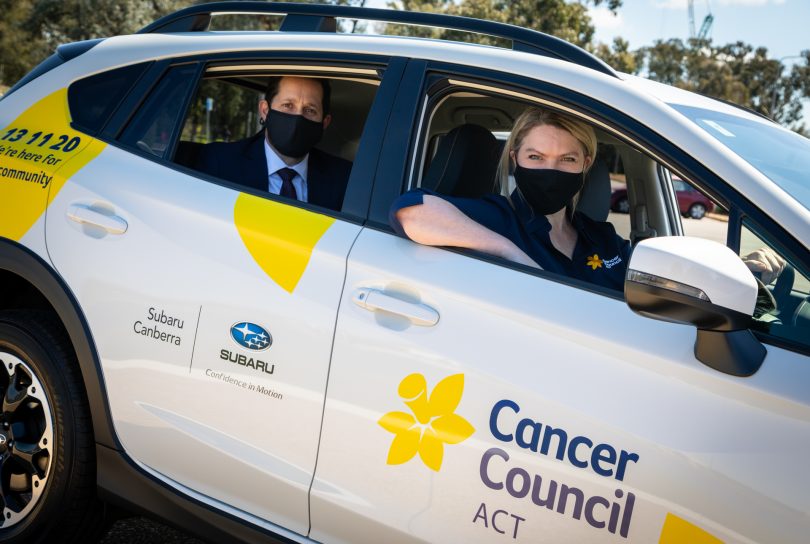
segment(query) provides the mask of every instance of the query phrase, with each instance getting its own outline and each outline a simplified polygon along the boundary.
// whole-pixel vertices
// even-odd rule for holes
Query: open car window
[[[210,66],[204,73],[193,95],[182,122],[182,126],[173,157],[174,163],[208,174],[202,166],[209,144],[244,142],[260,137],[263,126],[260,121],[259,104],[264,98],[268,80],[272,77],[297,76],[327,81],[331,92],[330,108],[331,122],[314,148],[347,162],[349,169],[357,153],[364,128],[380,82],[380,77],[375,70],[337,71],[314,67],[311,71],[285,70],[277,65],[266,67],[262,65],[238,66]],[[239,180],[229,179],[228,181],[239,184]],[[260,190],[273,191],[269,186]],[[255,182],[249,187],[258,188]]]

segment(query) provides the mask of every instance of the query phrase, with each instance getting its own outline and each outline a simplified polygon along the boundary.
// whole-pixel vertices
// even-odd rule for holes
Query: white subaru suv
[[[214,542],[521,542],[802,543],[810,532],[810,141],[744,109],[615,71],[579,48],[550,36],[508,25],[434,14],[317,5],[225,2],[193,6],[156,22],[135,35],[63,45],[0,100],[0,362],[0,472],[1,542],[85,542],[98,532],[107,503],[148,512]],[[387,216],[395,198],[418,186],[449,195],[482,196],[494,189],[492,149],[465,135],[473,125],[503,141],[519,113],[532,104],[563,112],[593,126],[599,142],[599,165],[590,172],[579,209],[598,221],[610,221],[634,246],[622,292],[475,253],[416,244],[396,234]],[[332,121],[318,147],[353,163],[339,211],[289,199],[202,172],[198,165],[211,143],[251,137],[261,130],[255,111],[270,77],[294,75],[330,81]],[[505,46],[337,32],[342,19],[439,27],[497,37]],[[777,280],[757,283],[738,257],[765,246],[787,263]],[[673,176],[711,199],[717,211],[699,222],[680,215]],[[277,30],[231,31],[216,25],[238,12],[275,22]],[[626,190],[629,214],[609,214],[611,191]],[[593,256],[581,264],[597,271],[610,256]]]

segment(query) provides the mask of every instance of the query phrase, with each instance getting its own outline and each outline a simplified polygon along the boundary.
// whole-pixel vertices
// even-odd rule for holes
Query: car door
[[[204,176],[168,161],[193,91],[206,65],[204,58],[197,62],[157,63],[118,111],[134,108],[132,119],[92,162],[71,178],[52,200],[48,211],[47,238],[52,261],[80,300],[99,353],[113,421],[122,448],[143,470],[201,499],[259,524],[266,520],[305,536],[309,528],[308,492],[314,468],[337,308],[343,284],[346,256],[361,227],[351,208],[366,209],[373,171],[377,131],[385,129],[388,87],[397,88],[398,68],[391,68],[391,82],[382,83],[367,121],[347,193],[345,213],[335,213]],[[332,56],[330,74],[344,70],[347,79],[355,72],[341,68]],[[378,64],[364,73],[381,75],[387,66]],[[285,60],[270,56],[277,65]]]
[[[515,541],[532,542],[802,542],[806,536],[809,479],[804,452],[810,444],[810,368],[806,354],[771,344],[763,367],[750,378],[729,377],[704,365],[694,358],[695,328],[643,318],[627,308],[621,293],[457,251],[417,245],[396,235],[384,225],[392,198],[410,181],[409,169],[419,151],[419,139],[389,132],[385,145],[411,151],[384,166],[393,179],[385,188],[375,186],[370,223],[358,236],[349,256],[334,345],[319,458],[312,494],[313,538],[341,542],[474,542]],[[517,92],[535,85],[535,93],[520,92],[529,104],[533,97],[552,107],[556,105],[554,88],[490,72],[470,86],[463,84],[465,69],[453,67],[458,91]],[[409,105],[425,117],[392,121],[391,126],[415,130],[432,115],[430,90],[419,82]],[[595,97],[576,96],[589,112],[607,110]],[[614,110],[615,118],[601,117],[607,125],[623,116]],[[521,87],[487,83],[517,81]],[[572,110],[569,89],[565,110]]]

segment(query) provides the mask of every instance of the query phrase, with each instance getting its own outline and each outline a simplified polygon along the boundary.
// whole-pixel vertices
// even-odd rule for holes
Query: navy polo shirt
[[[406,236],[400,223],[396,220],[395,211],[414,205],[421,205],[425,194],[436,196],[450,202],[466,215],[483,226],[504,236],[514,243],[545,270],[617,290],[623,290],[626,269],[631,250],[630,243],[617,235],[611,223],[594,221],[586,215],[578,212],[573,215],[572,223],[578,234],[574,251],[571,259],[557,250],[551,242],[549,235],[552,226],[544,215],[536,216],[518,192],[513,192],[511,199],[513,207],[508,199],[502,195],[490,194],[478,199],[451,197],[423,189],[416,189],[402,195],[394,201],[390,211],[390,223],[400,235]]]

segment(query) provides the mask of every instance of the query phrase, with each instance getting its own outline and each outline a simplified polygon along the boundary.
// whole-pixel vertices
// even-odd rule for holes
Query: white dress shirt
[[[298,163],[291,166],[286,164],[269,144],[266,138],[264,138],[264,145],[269,177],[269,191],[274,194],[280,194],[281,187],[283,182],[281,178],[276,172],[281,169],[286,168],[290,168],[296,171],[297,175],[292,181],[294,187],[299,201],[308,202],[307,180],[308,166],[308,154]]]

